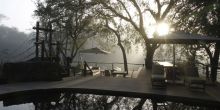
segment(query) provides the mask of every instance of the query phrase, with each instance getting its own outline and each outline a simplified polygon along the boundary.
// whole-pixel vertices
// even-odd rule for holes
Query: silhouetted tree
[[[220,35],[220,30],[219,32],[220,24],[220,20],[219,22],[220,14],[220,5],[219,7],[220,2],[217,0],[208,1],[206,0],[181,0],[178,4],[176,8],[175,7],[175,12],[176,12],[173,17],[173,20],[175,24],[176,29],[181,30],[187,31],[193,33],[197,33],[206,35],[210,36],[219,37]],[[211,78],[213,82],[215,82],[217,77],[217,71],[219,58],[220,48],[220,44],[219,42],[215,43],[216,44],[203,45],[210,59],[211,69]],[[212,48],[214,48],[214,50],[212,53]]]
[[[90,26],[93,22],[93,12],[92,14],[90,9],[94,5],[86,0],[67,0],[63,1],[55,0],[44,0],[43,2],[39,1],[37,3],[37,10],[35,10],[35,15],[39,17],[41,22],[46,23],[53,24],[53,26],[57,32],[55,34],[59,39],[63,45],[61,51],[62,49],[62,54],[65,58],[70,57],[73,61],[73,59],[76,55],[80,47],[86,42],[87,38],[91,37],[95,35],[94,27]]]
[[[101,4],[101,5],[105,11],[110,11],[112,16],[116,16],[126,21],[126,22],[131,24],[136,31],[137,31],[144,41],[145,46],[147,51],[146,56],[145,63],[147,68],[151,68],[151,66],[153,61],[153,57],[155,50],[160,46],[157,44],[150,44],[148,41],[149,37],[147,33],[148,28],[145,27],[145,21],[147,21],[145,17],[147,16],[149,17],[148,19],[149,19],[153,18],[152,22],[156,22],[157,23],[161,22],[165,20],[167,15],[175,4],[176,4],[177,0],[163,0],[165,1],[155,0],[155,1],[151,3],[148,1],[125,0],[118,0],[114,1],[108,0],[94,0],[96,1]],[[149,5],[156,5],[156,8],[153,8]],[[149,16],[149,12],[150,13],[150,17]]]
[[[128,33],[126,33],[126,29],[129,29],[125,27],[127,26],[122,26],[121,23],[117,23],[117,22],[121,22],[121,20],[116,21],[114,18],[115,17],[111,17],[106,13],[100,11],[100,12],[97,13],[100,15],[98,18],[103,21],[101,22],[99,22],[100,28],[99,32],[102,33],[106,34],[106,36],[112,36],[109,34],[113,34],[112,38],[113,37],[115,36],[117,40],[116,42],[117,44],[120,48],[123,56],[124,66],[124,71],[128,72],[127,58],[125,48],[123,44],[124,40],[125,42],[124,38],[122,41],[122,36],[128,36]]]

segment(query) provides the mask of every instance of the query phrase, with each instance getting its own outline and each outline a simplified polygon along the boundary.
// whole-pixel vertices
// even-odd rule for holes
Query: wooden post
[[[39,54],[38,45],[39,47],[38,41],[39,43],[39,22],[37,22],[36,25],[36,44],[35,42],[36,46],[36,58],[38,58]]]
[[[40,43],[39,42],[39,31],[42,30],[40,31],[45,31],[49,32],[49,57],[51,62],[52,60],[52,35],[53,29],[52,31],[52,26],[50,23],[50,28],[49,29],[47,28],[42,28],[39,26],[39,22],[37,22],[36,25],[37,26],[32,28],[35,29],[36,29],[36,44],[35,42],[36,46],[36,58],[40,57],[39,56],[39,48],[38,48]],[[46,48],[42,48],[42,52],[41,56],[43,59],[44,55],[44,49]],[[43,42],[42,47],[45,47],[44,43]]]
[[[49,56],[51,60],[52,57],[52,31],[49,31]],[[52,30],[52,26],[51,23],[49,29]]]
[[[173,67],[175,67],[176,63],[175,58],[176,60],[175,56],[176,52],[175,54],[175,45],[173,43]]]
[[[84,60],[84,62],[83,74],[84,78],[86,75],[86,62]]]
[[[44,60],[44,51],[45,47],[44,40],[41,42],[41,60]]]
[[[175,70],[176,60],[175,62],[176,57],[175,54],[176,56],[175,49],[175,45],[173,43],[173,65],[172,76],[172,80],[174,84],[175,82],[175,73],[176,75]]]

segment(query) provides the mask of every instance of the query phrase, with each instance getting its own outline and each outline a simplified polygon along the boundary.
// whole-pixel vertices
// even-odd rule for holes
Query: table
[[[156,62],[159,64],[163,66],[164,67],[165,75],[164,73],[166,80],[172,80],[174,82],[176,79],[175,69],[176,69],[172,63],[164,61],[165,62]]]
[[[173,64],[169,62],[163,61],[165,62],[156,62],[159,64],[165,67],[173,67]]]

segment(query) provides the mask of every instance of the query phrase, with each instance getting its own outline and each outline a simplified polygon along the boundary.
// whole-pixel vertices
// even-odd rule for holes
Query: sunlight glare
[[[156,32],[157,32],[159,36],[164,36],[168,34],[170,30],[170,28],[168,24],[166,23],[159,23],[156,28]]]

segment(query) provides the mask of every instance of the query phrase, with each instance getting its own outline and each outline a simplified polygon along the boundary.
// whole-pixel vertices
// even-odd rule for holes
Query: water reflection
[[[83,94],[68,92],[47,93],[43,92],[45,93],[19,93],[9,95],[2,98],[1,97],[2,102],[0,104],[0,110],[15,110],[13,109],[20,110],[153,110],[152,102],[150,99],[132,98],[127,97],[109,96],[101,95]],[[161,103],[157,103],[157,110],[208,110],[208,108],[201,107],[185,105],[181,103],[167,102],[159,102]]]

